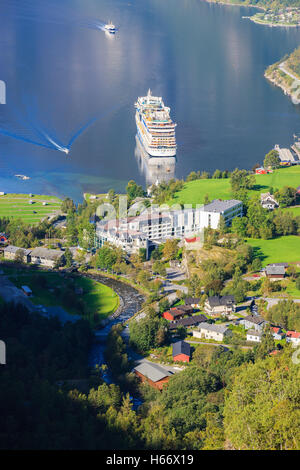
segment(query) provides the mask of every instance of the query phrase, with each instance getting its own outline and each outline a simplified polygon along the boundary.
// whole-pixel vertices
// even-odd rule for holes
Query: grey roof
[[[263,323],[267,323],[265,319],[262,317],[258,315],[248,315],[250,316],[246,316],[242,321],[241,319],[241,323],[243,323],[243,321],[247,321],[251,323],[259,325]]]
[[[284,266],[272,265],[268,265],[266,268],[266,274],[269,275],[284,275],[285,273],[285,268]]]
[[[172,375],[171,372],[170,372],[158,365],[153,363],[145,362],[143,362],[133,369],[140,373],[154,382],[160,381],[164,378]]]
[[[55,261],[56,260],[61,257],[64,253],[64,252],[60,250],[46,249],[48,248],[38,247],[36,248],[34,248],[31,252],[31,256],[34,257],[46,259]]]
[[[178,341],[172,345],[172,355],[173,357],[178,355],[180,354],[184,354],[190,357],[190,349],[191,351],[190,345],[189,343],[182,341]]]
[[[284,263],[285,262],[281,263],[271,263],[267,266],[282,266],[286,268],[289,266],[288,263]]]
[[[208,321],[207,320],[207,319],[204,315],[200,314],[201,315],[196,315],[186,318],[180,319],[176,321],[176,327],[181,326],[187,327],[190,326],[196,325],[199,323]],[[171,327],[171,324],[170,325]]]
[[[188,297],[186,298],[185,299],[185,304],[188,305],[195,304],[199,304],[201,300],[201,298],[197,297],[199,298],[193,297]]]
[[[238,200],[233,199],[231,200],[224,200],[216,199],[211,202],[211,203],[204,205],[203,210],[207,212],[211,212],[222,213],[227,210],[233,208],[239,204],[242,204],[242,202]]]
[[[224,334],[228,329],[227,327],[220,324],[210,324],[205,322],[200,324],[199,329],[203,329],[214,332]]]
[[[235,300],[233,295],[228,295],[226,296],[213,296],[208,298],[207,301],[210,305],[212,307],[223,306],[230,305],[235,303]]]
[[[5,248],[4,247],[4,252],[15,254],[16,254],[18,250],[22,250],[24,253],[24,255],[26,255],[30,254],[32,250],[14,246],[12,245],[10,245]]]
[[[256,336],[261,337],[262,336],[262,332],[251,329],[247,331],[247,335]]]

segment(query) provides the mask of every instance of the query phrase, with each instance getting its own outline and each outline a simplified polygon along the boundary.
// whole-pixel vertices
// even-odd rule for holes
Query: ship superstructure
[[[175,156],[177,147],[176,144],[175,130],[176,124],[170,119],[170,108],[166,107],[165,106],[161,97],[153,97],[149,88],[147,96],[143,97],[139,97],[135,104],[136,110],[136,121],[138,136],[141,142],[150,156],[162,157]]]

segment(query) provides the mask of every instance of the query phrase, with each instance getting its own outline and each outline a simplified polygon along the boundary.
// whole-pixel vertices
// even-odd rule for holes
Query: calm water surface
[[[291,145],[293,133],[299,132],[300,112],[280,90],[270,85],[263,77],[264,69],[297,47],[300,42],[300,29],[267,28],[241,18],[254,13],[253,9],[208,4],[197,0],[0,0],[0,78],[7,84],[7,105],[0,105],[0,191],[36,192],[70,196],[79,201],[84,191],[104,192],[112,187],[120,191],[131,178],[143,184],[152,177],[149,164],[138,156],[135,138],[134,103],[137,97],[146,93],[149,87],[164,99],[177,123],[178,152],[175,172],[177,177],[184,177],[192,170],[232,169],[236,166],[250,168],[257,162],[261,162],[265,153],[277,143],[283,146]],[[100,28],[111,19],[120,29],[115,37],[109,36]],[[32,178],[27,181],[19,181],[13,174],[25,174]],[[70,147],[69,155],[60,150]]]

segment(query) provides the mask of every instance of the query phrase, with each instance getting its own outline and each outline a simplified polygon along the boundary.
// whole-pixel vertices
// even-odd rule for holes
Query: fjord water
[[[134,103],[137,97],[146,93],[149,87],[170,106],[172,118],[178,123],[177,132],[178,149],[175,176],[184,177],[192,170],[250,168],[257,162],[262,162],[264,154],[276,144],[288,147],[299,130],[300,110],[278,89],[269,84],[262,76],[265,68],[296,48],[300,42],[300,29],[269,28],[257,25],[242,17],[255,13],[254,9],[209,4],[199,0],[14,0],[0,0],[0,78],[7,84],[7,104],[0,107],[0,191],[32,192],[71,196],[78,201],[84,191],[101,193],[112,187],[122,191],[130,178],[145,184],[145,168],[136,157]],[[119,29],[115,37],[105,34],[101,28],[110,19]],[[13,174],[26,174],[31,180],[19,181]],[[60,151],[69,147],[70,154]]]

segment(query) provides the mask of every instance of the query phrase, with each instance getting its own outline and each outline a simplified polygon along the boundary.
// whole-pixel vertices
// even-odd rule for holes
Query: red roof
[[[280,333],[281,332],[281,328],[277,327],[272,327],[271,329],[276,333]]]
[[[287,331],[286,336],[292,338],[300,338],[300,332],[292,331]]]
[[[278,354],[280,351],[278,350],[274,350],[269,353],[270,356],[274,356]]]

